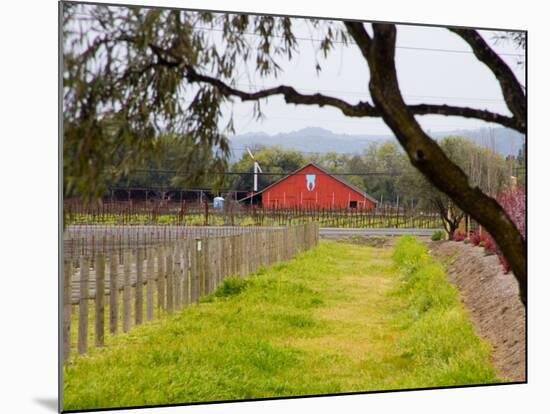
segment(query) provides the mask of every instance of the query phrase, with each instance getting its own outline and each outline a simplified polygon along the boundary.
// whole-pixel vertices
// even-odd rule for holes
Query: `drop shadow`
[[[52,411],[57,413],[59,408],[58,405],[58,399],[56,398],[44,398],[38,397],[40,398],[34,398],[34,402]]]

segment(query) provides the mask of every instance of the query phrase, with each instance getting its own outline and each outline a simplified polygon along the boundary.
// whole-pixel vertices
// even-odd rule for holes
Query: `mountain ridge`
[[[397,141],[393,135],[375,134],[351,134],[335,133],[327,129],[319,127],[308,127],[285,133],[279,133],[271,135],[264,132],[250,132],[245,134],[235,135],[229,138],[233,160],[240,158],[241,154],[246,151],[246,147],[255,147],[261,145],[268,147],[278,145],[284,148],[309,153],[321,153],[332,152],[349,154],[360,153],[366,148],[374,143],[379,144],[389,141]],[[509,155],[517,155],[525,142],[525,136],[508,128],[500,127],[496,128],[460,129],[427,133],[436,140],[449,136],[462,136],[474,142],[478,145],[493,148],[498,153],[505,157]]]

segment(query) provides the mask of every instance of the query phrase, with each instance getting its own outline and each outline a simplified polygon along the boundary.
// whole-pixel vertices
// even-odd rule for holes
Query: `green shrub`
[[[443,239],[444,237],[444,232],[441,230],[437,230],[432,234],[431,239],[433,241],[438,241]]]
[[[226,297],[240,294],[247,286],[250,283],[248,279],[237,277],[227,277],[223,282],[218,288],[215,293],[215,297]]]

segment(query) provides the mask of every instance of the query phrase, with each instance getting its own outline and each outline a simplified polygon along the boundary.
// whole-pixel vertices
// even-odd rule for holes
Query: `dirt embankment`
[[[456,285],[460,293],[462,301],[470,312],[478,334],[489,341],[493,346],[493,357],[495,366],[500,376],[508,382],[526,381],[526,322],[525,309],[519,299],[519,293],[517,283],[512,273],[505,274],[496,255],[486,256],[482,248],[458,242],[446,241],[443,242],[428,242],[430,254],[445,263],[448,277],[452,283]]]

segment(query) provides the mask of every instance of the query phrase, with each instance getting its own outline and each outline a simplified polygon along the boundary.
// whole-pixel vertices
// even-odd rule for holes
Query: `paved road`
[[[409,234],[419,236],[430,236],[439,229],[402,228],[320,228],[320,236],[331,236],[342,237],[359,235],[360,236],[399,236]]]
[[[140,234],[171,235],[201,236],[210,235],[227,235],[240,233],[253,230],[255,227],[236,227],[225,226],[221,227],[213,226],[189,226],[185,227],[177,226],[134,226],[112,225],[110,226],[98,225],[92,226],[69,226],[65,232],[64,239],[79,238],[89,238],[93,235],[99,237],[104,234],[124,234],[124,239]],[[320,229],[320,236],[351,236],[355,235],[370,236],[398,236],[406,234],[410,234],[420,236],[430,236],[439,229],[405,228],[329,228],[325,227]],[[276,227],[261,227],[263,229],[278,228]]]

